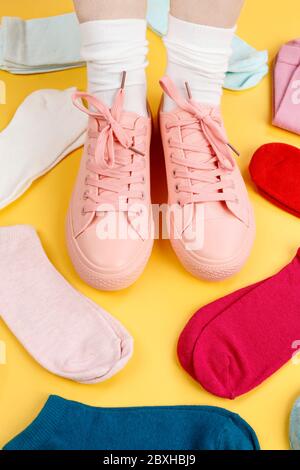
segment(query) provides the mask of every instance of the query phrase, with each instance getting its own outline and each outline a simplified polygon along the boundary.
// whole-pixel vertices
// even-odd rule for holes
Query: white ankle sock
[[[182,90],[186,93],[185,82],[188,82],[192,93],[193,99],[198,102],[214,105],[219,105],[222,94],[222,88],[225,76],[227,71],[229,58],[231,54],[231,45],[235,30],[235,28],[228,29],[213,27],[191,23],[181,20],[170,15],[169,20],[169,29],[167,34],[164,39],[168,54],[168,64],[166,73],[174,81],[178,88]],[[164,110],[168,112],[174,108],[174,103],[165,95],[164,106]]]
[[[46,173],[71,152],[84,144],[87,125],[87,118],[75,108],[72,102],[72,97],[77,88],[71,88],[63,91],[51,89],[38,90],[29,95],[19,107],[10,123],[0,134],[0,209],[13,202],[29,188],[33,181]]]
[[[124,109],[142,115],[147,116],[146,93],[147,93],[145,69],[148,64],[146,58],[148,51],[148,43],[146,39],[146,33],[147,25],[145,20],[137,19],[124,19],[120,20],[102,20],[86,22],[80,25],[81,30],[82,44],[81,54],[84,60],[87,61],[88,72],[89,92],[95,95],[109,106],[112,106],[116,91],[120,88],[122,79],[122,72],[127,71],[125,87],[126,93]]]

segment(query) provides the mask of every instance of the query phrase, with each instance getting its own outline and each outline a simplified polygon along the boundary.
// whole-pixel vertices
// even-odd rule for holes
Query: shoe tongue
[[[183,142],[186,144],[196,145],[199,149],[199,153],[188,151],[184,151],[186,158],[196,161],[198,161],[201,159],[201,153],[204,157],[204,159],[208,159],[205,156],[213,155],[212,149],[210,145],[204,135],[203,131],[202,131],[200,122],[191,126],[194,128],[189,128],[189,126],[181,128],[181,134]],[[190,113],[177,109],[174,114],[176,114],[179,120],[188,120],[192,117]]]
[[[120,118],[119,123],[123,126],[125,130],[133,130],[139,127],[139,122],[137,121],[141,120],[139,115],[135,113],[123,111]],[[115,204],[118,197],[115,192],[107,191],[103,190],[101,193],[106,204]],[[116,153],[123,147],[117,142],[115,142],[115,149]],[[100,124],[101,128],[107,127],[107,121],[103,120],[100,120]]]
[[[118,122],[126,129],[129,129],[133,130],[137,124],[137,121],[141,118],[138,114],[130,112],[123,111]],[[101,128],[103,128],[107,126],[107,121],[104,119],[99,119],[100,124]]]
[[[199,153],[204,153],[208,154],[212,151],[210,146],[205,137],[201,128],[200,121],[199,124],[194,124],[192,129],[188,127],[189,126],[181,128],[181,135],[184,143],[188,144],[197,145],[199,148]],[[178,109],[175,113],[179,120],[186,120],[191,119],[191,114],[182,110]],[[186,151],[185,154],[187,158],[197,159],[198,157],[195,152]]]
[[[126,128],[134,129],[137,124],[137,122],[140,118],[139,114],[123,111],[121,116],[120,121],[121,125],[125,127]]]
[[[194,152],[185,151],[186,158],[193,160],[199,161],[202,155],[213,156],[213,151],[210,145],[204,135],[199,122],[198,126],[198,130],[194,125],[195,129],[182,128],[181,133],[184,143],[189,144],[195,145],[196,144],[199,148],[199,155]],[[205,206],[204,219],[216,218],[224,217],[228,210],[225,203],[222,203],[213,201],[211,202],[206,202]],[[191,119],[191,114],[179,109],[174,112],[180,120]],[[213,108],[207,107],[205,108],[210,110],[211,113],[216,112]],[[214,167],[217,167],[216,163]]]

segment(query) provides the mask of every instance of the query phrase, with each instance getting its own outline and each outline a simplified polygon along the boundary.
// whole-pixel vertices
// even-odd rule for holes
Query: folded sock
[[[238,415],[220,408],[203,406],[138,407],[132,408],[97,408],[66,400],[56,396],[51,396],[34,422],[23,432],[5,446],[4,450],[143,450],[251,450],[259,450],[259,444],[253,429]]]
[[[166,75],[170,77],[181,92],[186,94],[185,83],[188,82],[193,98],[196,102],[219,106],[222,94],[222,88],[226,72],[228,68],[228,63],[231,52],[231,45],[235,28],[227,29],[207,26],[184,21],[170,15],[169,20],[169,29],[164,41],[168,55],[168,62]],[[174,107],[174,102],[166,95],[163,103],[165,112],[171,111]]]
[[[290,417],[290,427],[289,434],[291,449],[294,450],[300,450],[300,398],[298,398],[294,404]]]
[[[27,97],[17,110],[11,122],[0,134],[0,208],[3,208],[17,199],[29,188],[33,181],[47,172],[71,152],[84,144],[87,122],[87,118],[75,108],[72,102],[72,96],[76,89],[71,88],[64,91],[54,90],[38,90]]]
[[[300,49],[300,39],[285,44],[280,50],[276,59],[274,67],[273,88],[273,124],[277,126],[300,135]]]
[[[81,56],[87,62],[88,74],[88,86],[89,92],[97,97],[110,107],[114,103],[115,96],[121,85],[123,72],[126,71],[126,79],[125,83],[126,93],[124,107],[126,111],[135,112],[140,115],[147,116],[147,110],[146,95],[147,91],[145,70],[147,64],[148,43],[146,39],[146,21],[141,19],[123,19],[119,20],[103,20],[84,22],[80,26],[82,41]]]
[[[269,70],[268,61],[268,53],[266,50],[260,51],[257,50],[235,35],[232,42],[232,53],[229,59],[228,69],[224,81],[224,88],[235,91],[240,91],[252,88],[258,85],[267,74]]]
[[[27,20],[15,17],[3,17],[1,22],[0,35],[0,67],[5,70],[15,73],[36,73],[53,71],[85,65],[80,56],[80,39],[79,24],[76,15],[73,13],[63,15]]]
[[[121,324],[98,306],[71,287],[55,269],[45,254],[35,230],[29,226],[14,226],[0,228],[0,275],[1,279],[0,310],[3,320],[32,357],[46,369],[56,375],[82,383],[94,383],[103,381],[115,374],[127,363],[132,353],[132,339]]]
[[[266,144],[259,148],[253,155],[249,168],[252,179],[263,196],[274,204],[286,211],[300,218],[300,193],[299,189],[300,173],[300,149],[290,145],[279,143],[272,143]]]
[[[300,321],[299,317],[300,301],[299,287],[300,277],[300,248],[296,257],[291,263],[276,275],[259,283],[237,292],[200,310],[186,328],[180,341],[178,350],[181,363],[188,371],[192,370],[192,376],[208,391],[218,396],[232,399],[249,391],[260,384],[287,362],[292,356],[294,341],[300,338]],[[186,347],[190,340],[190,346]]]

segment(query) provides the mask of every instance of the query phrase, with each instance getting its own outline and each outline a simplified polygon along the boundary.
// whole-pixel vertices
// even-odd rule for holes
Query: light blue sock
[[[46,18],[42,18],[25,21],[19,18],[11,17],[2,17],[0,36],[0,68],[16,74],[24,74],[45,72],[59,70],[81,66],[84,64],[80,56],[81,41],[77,16],[74,13]]]
[[[300,450],[300,397],[295,403],[292,410],[290,418],[290,444],[292,449],[295,450]]]
[[[239,37],[235,36],[232,45],[233,52],[229,62],[229,68],[225,79],[224,88],[231,90],[243,90],[251,88],[258,84],[268,72],[268,51],[258,51],[249,45]]]
[[[148,8],[147,17],[148,23],[152,30],[161,36],[166,35],[168,30],[168,19],[170,7],[170,0],[148,0]]]

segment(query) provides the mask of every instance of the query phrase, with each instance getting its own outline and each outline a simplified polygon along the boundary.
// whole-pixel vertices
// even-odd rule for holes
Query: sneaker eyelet
[[[146,193],[142,192],[142,200],[145,200],[145,194]]]
[[[81,214],[83,217],[86,213],[84,208],[82,208],[81,213]]]
[[[177,205],[181,207],[182,205],[180,200],[177,200]]]
[[[181,192],[179,190],[179,186],[177,183],[175,186],[175,192],[177,193]]]
[[[174,177],[176,177],[177,173],[175,169],[172,171],[173,178]],[[172,156],[171,155],[171,157],[172,157]]]

